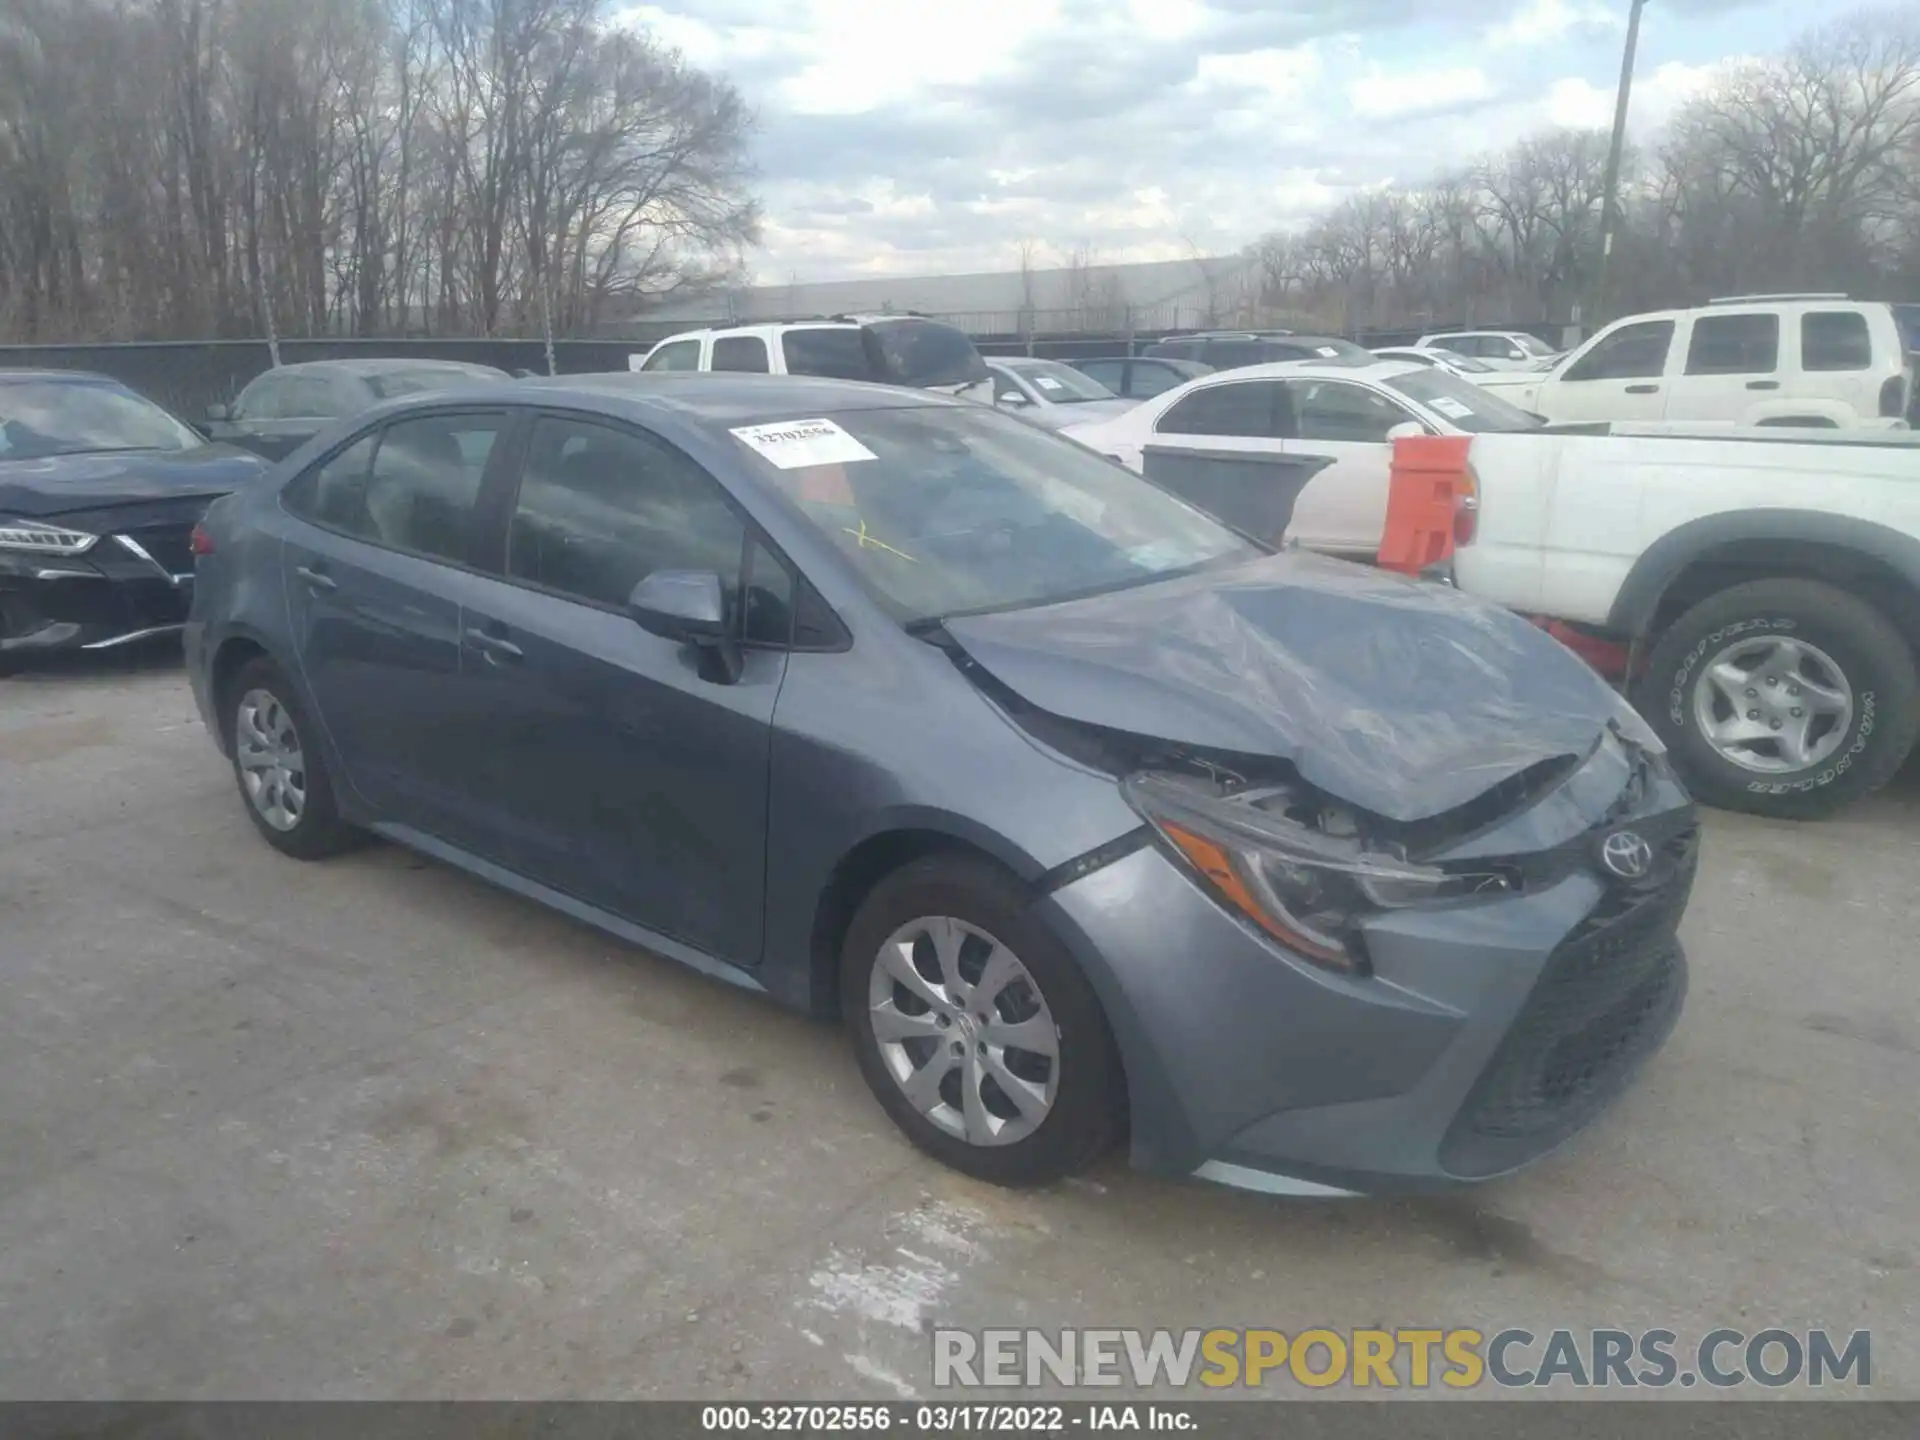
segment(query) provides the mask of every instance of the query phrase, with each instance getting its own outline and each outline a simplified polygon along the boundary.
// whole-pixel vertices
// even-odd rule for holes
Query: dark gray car
[[[1004,1184],[1042,1181],[1080,1166],[1126,1134],[1138,1165],[1274,1191],[1320,1193],[1477,1180],[1531,1162],[1599,1114],[1670,1031],[1686,987],[1676,928],[1694,877],[1696,816],[1647,727],[1589,669],[1534,626],[1446,589],[1301,554],[1268,552],[1123,469],[1007,414],[895,388],[782,377],[624,375],[537,382],[387,405],[316,440],[261,486],[215,504],[203,524],[187,647],[194,692],[256,828],[283,853],[318,858],[369,829],[798,1010],[845,1017],[864,1078],[907,1137],[951,1165]]]
[[[382,401],[413,394],[439,392],[509,379],[504,371],[485,365],[428,359],[366,358],[306,362],[276,367],[251,380],[231,405],[209,405],[204,430],[210,439],[235,444],[271,459],[280,459],[341,418],[356,415]]]

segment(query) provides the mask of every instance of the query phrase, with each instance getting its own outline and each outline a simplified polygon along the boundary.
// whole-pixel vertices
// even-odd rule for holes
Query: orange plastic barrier
[[[1471,436],[1413,436],[1394,441],[1386,522],[1377,562],[1382,567],[1414,575],[1451,557],[1456,543],[1456,528],[1474,492],[1468,462]]]

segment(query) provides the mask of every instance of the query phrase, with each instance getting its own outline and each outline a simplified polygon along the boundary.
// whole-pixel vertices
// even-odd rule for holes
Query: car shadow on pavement
[[[9,685],[72,683],[77,680],[116,681],[139,675],[181,671],[184,656],[178,640],[160,639],[105,650],[66,652],[0,661],[0,696]]]

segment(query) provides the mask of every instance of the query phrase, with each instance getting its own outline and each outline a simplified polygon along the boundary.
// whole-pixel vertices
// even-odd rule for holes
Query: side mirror
[[[208,406],[206,410],[206,417],[209,422],[224,422],[232,419],[232,406],[224,403],[215,403]]]
[[[1024,407],[1032,403],[1025,394],[1016,390],[1002,391],[996,397],[996,404],[1017,407]]]
[[[1395,425],[1387,431],[1386,438],[1390,443],[1401,439],[1425,436],[1429,433],[1426,426],[1416,421],[1406,421]]]
[[[713,571],[660,571],[650,573],[634,587],[628,602],[629,614],[642,629],[666,639],[700,648],[704,665],[711,663],[719,673],[707,677],[731,684],[739,678],[742,666],[739,648],[728,632],[725,593],[719,576]]]

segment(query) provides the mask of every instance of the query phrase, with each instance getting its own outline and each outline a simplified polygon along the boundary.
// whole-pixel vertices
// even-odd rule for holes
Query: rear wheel
[[[319,859],[352,846],[358,834],[340,818],[329,774],[310,725],[283,673],[270,661],[260,657],[246,664],[226,687],[226,707],[234,774],[250,819],[271,846],[297,859]]]
[[[1818,582],[1785,579],[1750,582],[1714,595],[1683,614],[1654,645],[1638,692],[1640,708],[1670,747],[1683,777],[1701,799],[1726,808],[1789,818],[1819,818],[1884,785],[1900,768],[1920,728],[1920,681],[1912,648],[1881,612],[1856,597]]]
[[[877,886],[855,917],[842,954],[842,1004],[862,1074],[887,1113],[915,1145],[959,1171],[1010,1187],[1045,1183],[1081,1169],[1116,1142],[1124,1109],[1117,1053],[1093,990],[1065,948],[1033,915],[1018,883],[989,863],[968,857],[936,856],[907,866]]]

